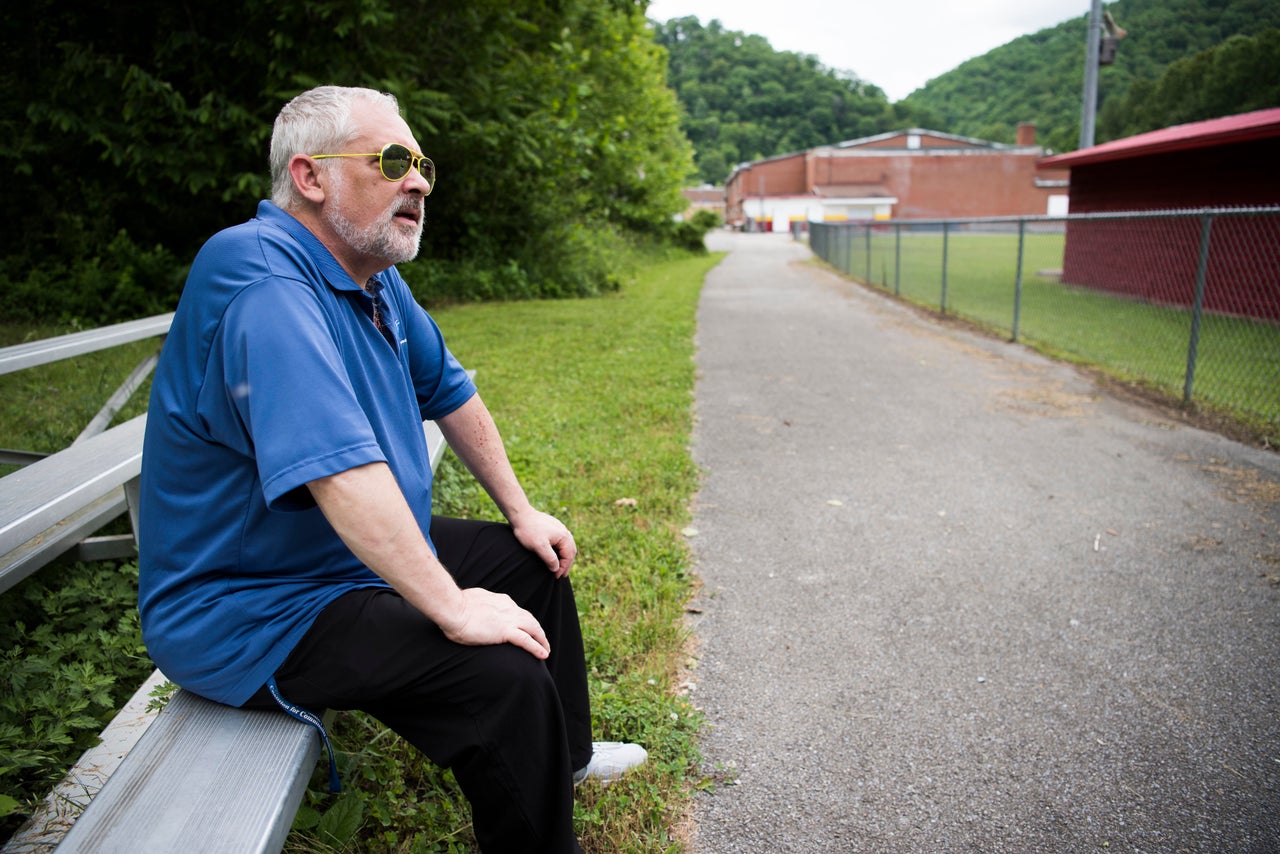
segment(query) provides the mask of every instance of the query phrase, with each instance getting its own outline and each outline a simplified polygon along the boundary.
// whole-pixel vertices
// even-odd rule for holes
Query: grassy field
[[[1123,380],[1136,382],[1178,402],[1183,398],[1192,320],[1190,310],[1141,302],[1057,283],[1056,277],[1037,274],[1062,268],[1064,236],[1060,234],[1027,234],[1024,248],[1023,287],[1017,315],[1017,339],[1055,356],[1095,366]],[[948,237],[945,294],[943,288],[943,238],[941,233],[904,234],[899,248],[892,232],[873,233],[869,246],[861,235],[836,245],[829,261],[838,268],[923,306],[940,309],[1001,334],[1013,335],[1017,273],[1017,234],[952,233]],[[1273,445],[1280,444],[1280,325],[1208,314],[1202,321],[1192,388],[1192,403],[1237,421],[1248,432]]]
[[[50,454],[68,446],[88,423],[111,394],[143,358],[157,349],[157,340],[131,343],[102,353],[87,355],[0,376],[0,447]],[[0,325],[0,347],[65,333],[70,330],[39,327]],[[133,397],[117,418],[117,423],[146,410],[146,392],[145,388]],[[0,475],[12,468],[0,466]]]
[[[573,529],[581,552],[573,576],[585,633],[596,738],[636,740],[648,747],[651,759],[642,770],[609,787],[585,785],[578,790],[576,819],[584,848],[596,852],[679,851],[678,826],[692,790],[702,783],[697,773],[699,716],[679,691],[681,669],[688,664],[683,613],[694,584],[682,533],[699,476],[689,454],[695,308],[703,277],[718,258],[705,256],[653,263],[618,294],[595,299],[457,306],[434,313],[458,357],[477,372],[481,393],[498,421],[514,465],[535,504],[560,516]],[[450,775],[435,768],[370,719],[344,713],[333,728],[346,787],[342,796],[328,796],[320,776],[307,796],[286,851],[475,851],[467,807]],[[154,341],[0,377],[0,446],[49,451],[66,446]],[[438,512],[494,517],[497,512],[452,457],[447,456],[437,481]],[[22,647],[27,631],[0,633],[0,685],[8,684],[23,660],[42,660],[54,653]],[[68,766],[84,747],[77,742],[60,745],[65,757],[43,756],[41,766],[0,779],[9,792]],[[22,720],[5,718],[0,708],[0,735],[10,726],[13,738],[0,740],[0,767],[40,735],[21,732]],[[118,679],[109,696],[96,685],[105,717],[134,690],[137,679]],[[45,570],[0,598],[16,614],[29,607],[23,588],[55,570]],[[120,567],[79,565],[74,569],[83,586],[92,587],[94,574],[118,578]],[[56,331],[0,327],[0,345]],[[145,387],[121,418],[145,409]],[[101,726],[77,714],[89,740]],[[75,668],[60,658],[55,666]]]

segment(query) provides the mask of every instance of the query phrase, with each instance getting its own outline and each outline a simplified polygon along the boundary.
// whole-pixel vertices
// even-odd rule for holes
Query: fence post
[[[1211,229],[1214,216],[1206,214],[1202,218],[1194,300],[1183,397],[1183,402],[1190,404],[1196,366],[1206,281]]]
[[[844,238],[842,262],[841,269],[847,274],[852,275],[853,249],[852,245],[854,240],[854,228],[852,224],[846,223],[843,228]]]
[[[947,278],[948,256],[949,228],[949,222],[944,220],[943,225],[942,279],[941,298],[940,310],[944,315],[947,310]]]
[[[895,296],[900,296],[900,268],[901,246],[901,223],[895,223],[895,271],[894,288]]]
[[[872,285],[871,246],[871,228],[868,224],[865,231],[866,261],[865,265],[866,271],[866,276],[865,280],[867,285]]]
[[[1019,330],[1021,297],[1022,295],[1024,248],[1026,220],[1020,218],[1018,232],[1017,267],[1016,272],[1015,295],[1012,328],[1012,341],[1017,343]]]

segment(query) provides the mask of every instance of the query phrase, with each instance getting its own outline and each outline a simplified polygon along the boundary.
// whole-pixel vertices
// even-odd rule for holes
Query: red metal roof
[[[1068,167],[1100,163],[1149,155],[1181,151],[1280,136],[1280,107],[1170,127],[1039,160],[1037,168]]]

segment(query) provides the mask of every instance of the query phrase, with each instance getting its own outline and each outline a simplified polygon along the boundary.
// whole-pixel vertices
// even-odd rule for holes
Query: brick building
[[[1009,145],[922,129],[907,129],[741,164],[726,181],[726,219],[730,224],[755,230],[788,231],[792,222],[874,219],[919,219],[1057,213],[1066,212],[1066,169],[1038,169],[1037,162],[1047,153],[1035,144],[1035,126],[1019,125],[1017,144]]]
[[[1280,205],[1280,107],[1162,129],[1041,160],[1041,167],[1070,170],[1070,209],[1073,214],[1130,211],[1163,211]],[[1068,223],[1062,275],[1065,283],[1108,290],[1151,302],[1187,307],[1194,299],[1203,222],[1198,216],[1131,220],[1072,221]],[[1216,217],[1210,225],[1204,303],[1208,311],[1280,320],[1280,218],[1242,215]]]
[[[723,188],[705,184],[698,187],[684,189],[682,193],[686,201],[686,208],[677,218],[682,220],[689,219],[698,211],[707,210],[715,214],[723,221],[725,217],[725,192]]]

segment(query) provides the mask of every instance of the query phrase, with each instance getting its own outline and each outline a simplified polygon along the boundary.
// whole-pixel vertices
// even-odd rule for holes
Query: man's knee
[[[485,648],[485,665],[477,678],[486,685],[485,691],[493,698],[523,698],[522,702],[531,702],[542,696],[554,698],[556,689],[545,663],[535,658],[529,653],[510,644],[501,644]]]

